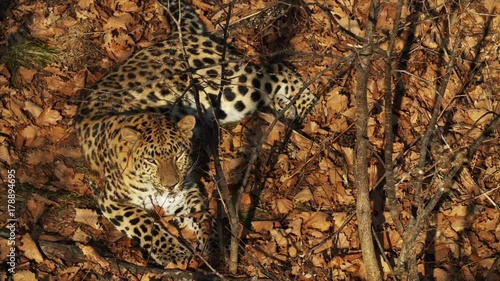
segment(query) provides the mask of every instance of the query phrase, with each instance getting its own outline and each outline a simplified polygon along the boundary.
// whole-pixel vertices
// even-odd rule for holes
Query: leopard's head
[[[189,171],[192,166],[192,162],[190,156],[192,148],[191,138],[196,121],[193,116],[186,116],[178,122],[175,123],[160,115],[154,114],[146,114],[137,119],[135,126],[127,125],[120,129],[120,141],[124,144],[120,148],[119,154],[123,178],[129,186],[142,191],[148,190],[152,187],[159,192],[175,192],[181,190],[185,180],[189,175]]]

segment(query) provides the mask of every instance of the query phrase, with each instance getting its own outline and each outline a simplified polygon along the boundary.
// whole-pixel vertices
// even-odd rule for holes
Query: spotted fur
[[[202,187],[198,186],[190,174],[193,164],[191,157],[193,131],[198,111],[204,112],[206,118],[216,118],[221,124],[235,122],[267,105],[279,111],[286,107],[296,95],[300,94],[285,115],[288,119],[303,116],[315,101],[298,76],[283,64],[257,65],[241,62],[239,53],[228,47],[225,56],[226,60],[222,60],[224,47],[220,40],[207,34],[202,23],[192,7],[179,0],[161,0],[168,14],[174,34],[166,40],[139,51],[103,78],[90,89],[82,93],[82,98],[74,123],[87,162],[100,178],[102,191],[97,197],[99,206],[105,216],[120,230],[130,237],[137,239],[155,261],[161,264],[179,263],[191,257],[192,251],[201,252],[205,249],[209,238],[207,203]],[[176,230],[189,229],[194,231],[196,243],[192,245],[173,234],[171,229],[152,216],[151,211],[157,206],[161,207],[166,215],[173,216],[172,223]]]

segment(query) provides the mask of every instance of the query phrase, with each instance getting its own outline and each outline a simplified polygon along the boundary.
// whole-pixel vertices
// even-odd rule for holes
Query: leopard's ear
[[[133,145],[135,142],[141,139],[141,133],[138,131],[130,127],[125,127],[121,129],[121,140],[123,140],[128,143]]]
[[[195,117],[191,115],[188,115],[184,117],[177,123],[177,126],[181,134],[187,138],[191,138],[193,134],[193,130],[195,126],[196,122],[196,121]]]

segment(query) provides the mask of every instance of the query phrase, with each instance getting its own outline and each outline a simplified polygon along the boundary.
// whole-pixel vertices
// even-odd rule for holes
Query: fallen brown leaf
[[[99,222],[99,217],[95,210],[85,209],[75,208],[76,213],[75,214],[74,221],[77,222],[85,224],[97,230],[102,230],[102,228]]]
[[[48,108],[44,108],[43,110],[36,120],[36,124],[40,126],[54,125],[55,124],[63,118],[57,110],[52,110],[49,106]]]
[[[310,227],[324,232],[329,230],[332,225],[331,218],[332,217],[323,212],[316,212],[311,215],[308,219],[304,221],[304,227]]]
[[[109,270],[109,262],[99,255],[91,246],[87,246],[80,243],[76,243],[77,246],[81,249],[83,253],[89,260],[89,261],[101,266],[103,268],[107,270]]]
[[[13,276],[13,280],[16,281],[37,281],[38,279],[36,277],[35,273],[32,272],[27,270],[23,270],[16,272]]]
[[[305,203],[310,201],[313,200],[313,195],[311,191],[307,186],[306,188],[305,188],[294,196],[293,202],[296,203]]]
[[[288,245],[288,241],[286,237],[286,233],[281,229],[272,229],[270,232],[271,235],[274,239],[279,247],[285,247]]]
[[[77,228],[72,237],[72,240],[76,242],[84,243],[88,243],[90,241],[91,237],[91,236],[87,234],[87,233],[83,231],[79,228]]]
[[[275,228],[275,223],[272,221],[252,221],[251,224],[252,225],[252,229],[259,233],[262,232],[266,232],[270,231]]]
[[[21,236],[21,244],[19,247],[20,250],[24,252],[24,257],[25,255],[28,259],[33,260],[37,263],[41,263],[44,259],[38,248],[36,244],[32,239],[30,234],[26,234]]]
[[[275,201],[275,205],[273,206],[273,210],[279,214],[285,214],[289,213],[292,209],[293,208],[293,204],[291,200],[284,198],[280,198],[282,199],[278,199]]]

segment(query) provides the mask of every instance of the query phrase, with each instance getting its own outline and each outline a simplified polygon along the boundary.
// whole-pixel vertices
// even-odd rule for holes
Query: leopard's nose
[[[179,180],[179,178],[176,172],[174,171],[172,171],[172,172],[160,175],[160,181],[163,186],[172,187],[173,187],[178,184]]]
[[[158,175],[160,179],[161,184],[164,186],[173,187],[179,183],[179,173],[176,166],[173,162],[174,160],[169,159],[169,160],[162,162],[159,163],[158,168]]]

